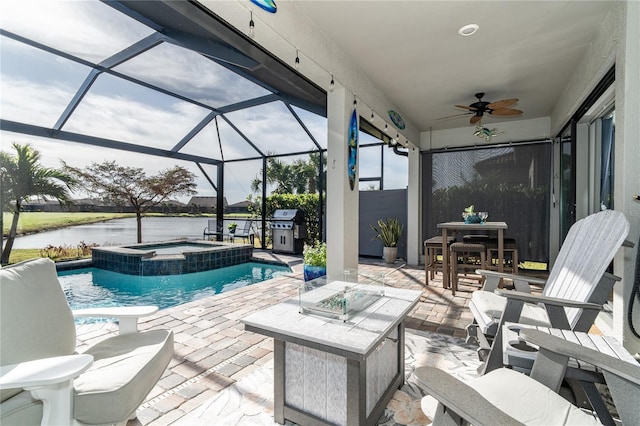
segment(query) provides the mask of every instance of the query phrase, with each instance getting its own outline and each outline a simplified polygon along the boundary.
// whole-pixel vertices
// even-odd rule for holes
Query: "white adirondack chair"
[[[573,405],[557,393],[560,387],[570,357],[593,364],[602,370],[621,421],[625,425],[640,425],[640,405],[637,400],[640,393],[640,366],[635,362],[630,362],[537,330],[523,329],[519,334],[525,341],[539,346],[540,350],[530,376],[504,367],[464,383],[443,371],[433,367],[419,367],[415,372],[419,385],[430,395],[423,398],[421,405],[426,414],[433,416],[433,425],[461,425],[465,424],[484,425],[600,425],[600,420]],[[432,414],[433,399],[437,401],[437,407]]]
[[[484,270],[476,271],[485,277],[484,291],[475,291],[469,304],[475,322],[467,328],[468,340],[477,340],[480,345],[479,354],[485,359],[484,373],[502,366],[502,350],[501,327],[506,322],[510,322],[587,332],[609,295],[613,285],[619,278],[605,271],[629,232],[629,223],[621,212],[609,210],[596,213],[576,222],[570,229],[548,278],[546,281],[521,275],[513,275]],[[498,285],[503,278],[513,279],[516,291],[500,290]],[[529,283],[545,284],[541,297],[530,294]]]
[[[157,307],[96,308],[72,312],[57,277],[55,265],[48,259],[36,259],[0,269],[0,424],[19,425],[125,424],[128,419],[135,417],[136,410],[161,377],[173,355],[173,333],[169,330],[151,330],[137,333],[137,318],[157,312]],[[102,316],[119,318],[120,334],[99,342],[82,354],[75,354],[76,338],[74,320],[76,314],[80,316]]]

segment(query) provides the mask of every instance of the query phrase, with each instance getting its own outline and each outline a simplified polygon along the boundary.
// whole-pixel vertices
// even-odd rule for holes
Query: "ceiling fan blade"
[[[478,115],[473,115],[475,116],[471,117],[470,122],[471,124],[475,124],[481,120],[482,118],[482,116]]]
[[[455,107],[469,110],[470,110],[472,111],[476,109],[474,109],[468,106],[459,105],[455,105]]]
[[[510,116],[519,115],[523,113],[523,111],[515,109],[508,108],[505,108],[501,109],[496,109],[492,111],[488,112],[492,115],[506,116]]]
[[[465,112],[467,113],[463,113],[449,116],[439,118],[436,120],[443,120],[457,117],[471,115],[469,114],[473,114],[473,112]]]
[[[516,104],[519,100],[520,99],[505,99],[488,104],[487,107],[494,110],[506,108]]]

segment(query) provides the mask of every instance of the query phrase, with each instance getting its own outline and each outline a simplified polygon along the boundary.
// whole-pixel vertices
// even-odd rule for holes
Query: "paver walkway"
[[[129,425],[167,425],[173,423],[200,406],[222,390],[239,381],[272,360],[273,340],[264,336],[245,331],[240,319],[252,312],[296,296],[298,287],[302,279],[302,261],[300,257],[274,254],[268,251],[255,251],[254,257],[282,261],[291,265],[293,272],[278,278],[159,311],[156,315],[143,320],[138,327],[142,330],[152,328],[169,328],[174,331],[175,347],[174,357],[162,378],[138,411],[138,420],[129,421]],[[465,327],[473,321],[468,307],[470,294],[479,287],[463,279],[454,298],[449,290],[442,289],[441,277],[426,287],[423,268],[406,266],[396,270],[402,264],[387,265],[378,260],[360,259],[359,273],[386,273],[385,285],[402,288],[423,290],[423,296],[406,321],[406,328],[457,337],[465,337]],[[77,338],[79,351],[103,339],[117,328],[114,324],[79,325]]]

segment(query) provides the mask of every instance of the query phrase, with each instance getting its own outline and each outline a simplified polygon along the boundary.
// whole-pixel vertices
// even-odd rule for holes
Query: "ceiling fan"
[[[470,124],[476,124],[481,120],[484,114],[499,116],[511,116],[520,115],[524,112],[517,109],[509,108],[518,102],[518,99],[506,99],[494,102],[483,101],[482,99],[486,93],[480,92],[474,95],[479,100],[467,106],[459,105],[455,105],[455,107],[467,110],[466,113],[440,118],[444,119],[473,114],[470,120]]]

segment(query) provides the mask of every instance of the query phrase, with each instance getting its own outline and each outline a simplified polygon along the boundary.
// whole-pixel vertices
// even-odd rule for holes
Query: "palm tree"
[[[28,144],[23,145],[16,143],[12,143],[16,153],[15,157],[5,152],[0,152],[0,180],[2,184],[1,195],[3,199],[1,203],[3,210],[7,209],[13,213],[12,224],[4,248],[0,257],[0,263],[5,264],[9,263],[9,258],[16,235],[18,222],[23,203],[33,196],[49,197],[57,199],[60,203],[70,203],[70,193],[76,186],[76,180],[71,176],[59,170],[44,167],[39,164],[40,153]]]
[[[320,157],[320,153],[311,153],[308,160],[298,159],[290,164],[285,162],[278,158],[270,157],[267,161],[267,184],[276,185],[272,193],[289,194],[317,193],[318,189],[318,174]],[[258,193],[262,185],[262,170],[251,183],[251,188],[253,192]],[[323,170],[326,165],[326,157],[323,155]]]

